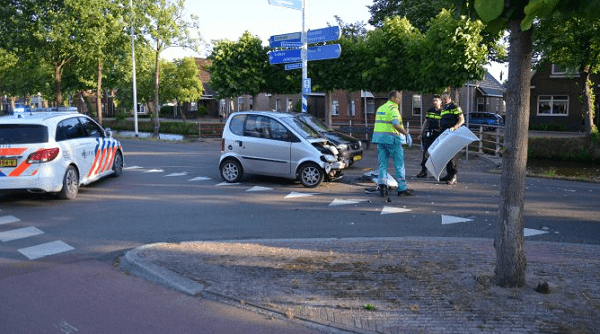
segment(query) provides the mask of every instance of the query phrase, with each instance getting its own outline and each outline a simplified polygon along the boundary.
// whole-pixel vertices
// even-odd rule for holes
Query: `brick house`
[[[549,62],[545,62],[540,65],[538,69],[532,72],[531,81],[530,116],[530,127],[534,129],[564,130],[571,131],[583,131],[583,124],[584,116],[582,113],[583,107],[581,98],[584,86],[583,78],[581,75],[568,72],[565,68],[553,64]],[[594,87],[599,94],[600,92],[600,74],[595,74],[590,77]],[[596,93],[595,103],[595,111],[600,107],[600,96]],[[598,125],[598,114],[594,121]]]

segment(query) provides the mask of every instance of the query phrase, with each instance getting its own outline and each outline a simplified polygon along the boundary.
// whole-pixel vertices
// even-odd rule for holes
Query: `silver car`
[[[341,170],[348,166],[338,155],[337,148],[303,122],[289,114],[273,112],[249,111],[251,112],[240,112],[232,114],[227,121],[222,135],[222,152],[219,167],[222,178],[227,182],[232,183],[239,182],[245,174],[255,174],[281,177],[298,180],[306,187],[316,187],[326,178],[333,179],[341,175]]]

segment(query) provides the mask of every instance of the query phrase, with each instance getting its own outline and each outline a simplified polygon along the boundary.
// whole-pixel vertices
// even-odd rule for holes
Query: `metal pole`
[[[306,0],[302,0],[302,32],[301,39],[302,45],[301,49],[302,69],[302,112],[307,114],[307,96],[304,92],[304,83],[307,78],[307,36],[305,26],[305,18],[306,4]]]
[[[138,130],[138,123],[137,100],[136,77],[135,51],[134,50],[134,34],[133,17],[133,13],[132,0],[130,0],[131,18],[132,19],[131,26],[132,55],[133,79],[133,105],[134,127],[134,131],[135,137],[139,137]]]

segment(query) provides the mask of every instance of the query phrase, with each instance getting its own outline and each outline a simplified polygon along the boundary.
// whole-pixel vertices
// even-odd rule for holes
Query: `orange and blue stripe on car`
[[[117,142],[111,139],[97,139],[97,144],[95,150],[95,156],[94,161],[90,170],[88,177],[94,176],[100,173],[107,171],[112,165],[117,148]]]
[[[8,175],[0,170],[0,177],[16,177],[21,175],[30,165],[25,158],[22,163],[15,167]],[[21,154],[27,150],[27,148],[0,148],[0,156],[17,156]],[[38,172],[36,168],[31,175],[34,175]]]

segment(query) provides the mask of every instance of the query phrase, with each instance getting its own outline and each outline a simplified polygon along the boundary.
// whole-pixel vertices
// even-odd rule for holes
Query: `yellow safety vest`
[[[402,125],[402,119],[398,109],[398,105],[391,101],[389,101],[378,108],[374,127],[374,139],[377,134],[384,135],[390,135],[398,137],[400,133],[393,125],[392,123],[395,119]]]

